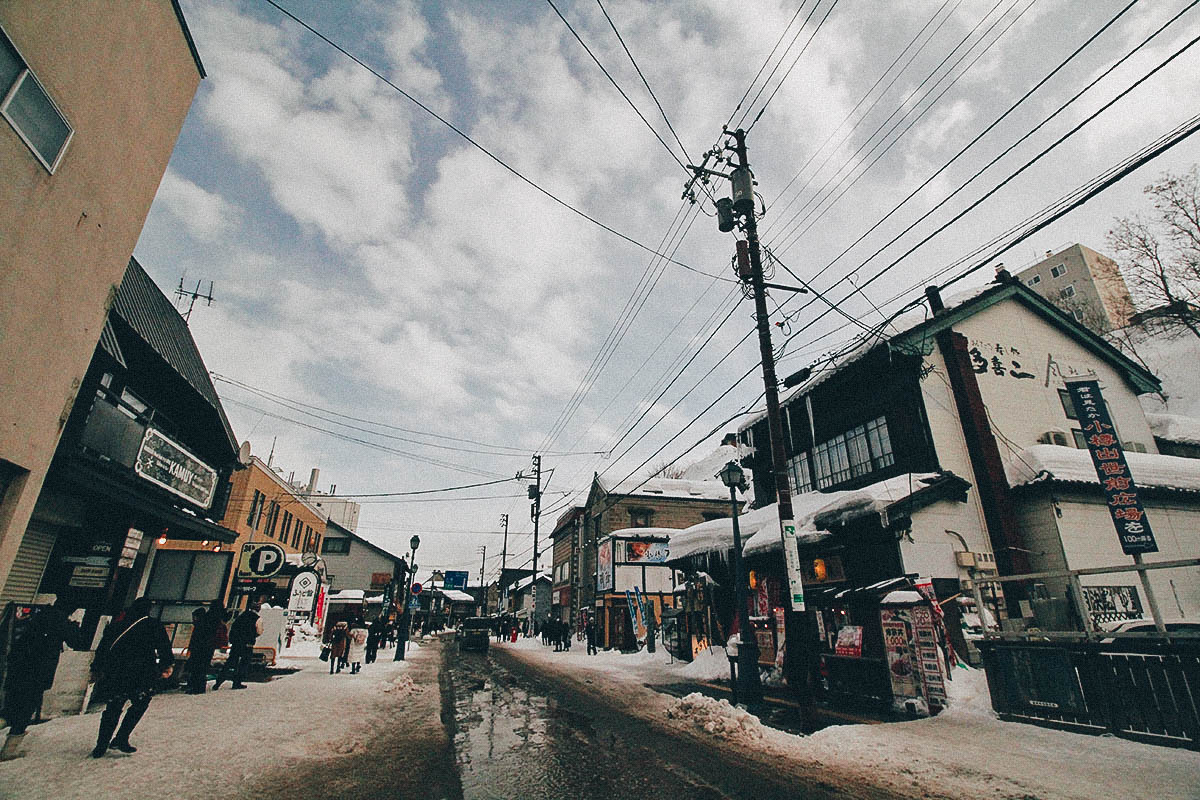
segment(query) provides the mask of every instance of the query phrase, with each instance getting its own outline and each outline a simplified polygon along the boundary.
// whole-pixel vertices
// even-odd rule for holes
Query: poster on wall
[[[600,542],[597,548],[597,564],[596,591],[601,593],[614,591],[613,547],[614,543],[611,538]]]
[[[922,684],[912,646],[911,620],[907,608],[881,608],[880,615],[890,682],[893,696],[893,708],[903,711],[906,707],[906,702],[911,701],[923,700]]]
[[[931,709],[935,711],[946,706],[946,696],[941,657],[932,609],[925,604],[909,608],[915,642],[915,647],[926,698]]]
[[[846,625],[839,629],[835,651],[836,655],[857,658],[861,657],[863,631],[862,626]]]
[[[625,541],[625,562],[630,563],[664,563],[669,557],[669,543],[663,542]]]

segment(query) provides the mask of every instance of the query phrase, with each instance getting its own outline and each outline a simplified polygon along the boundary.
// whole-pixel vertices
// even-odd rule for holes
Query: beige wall
[[[1015,275],[1030,288],[1068,311],[1080,310],[1084,313],[1083,323],[1095,328],[1124,327],[1134,311],[1131,295],[1117,265],[1112,259],[1080,244],[1075,244],[1057,253],[1047,252],[1047,258]],[[1072,286],[1076,294],[1070,298],[1061,297],[1061,293],[1066,286]],[[1066,273],[1056,278],[1050,271],[1059,265],[1065,266]]]
[[[79,382],[97,344],[112,289],[121,280],[201,77],[172,4],[167,0],[0,0],[0,23],[73,128],[73,137],[54,175],[49,174],[6,121],[0,120],[0,457],[29,472],[9,490],[0,509],[0,586],[8,573]]]

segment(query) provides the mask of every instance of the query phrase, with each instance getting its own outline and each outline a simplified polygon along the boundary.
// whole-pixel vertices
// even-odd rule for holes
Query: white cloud
[[[220,195],[206,190],[183,177],[173,170],[167,170],[154,199],[173,215],[177,223],[182,225],[197,239],[211,241],[231,233],[241,214],[237,206]]]

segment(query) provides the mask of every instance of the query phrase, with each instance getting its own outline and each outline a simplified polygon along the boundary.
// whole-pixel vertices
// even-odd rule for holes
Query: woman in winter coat
[[[364,656],[366,643],[369,633],[364,621],[359,618],[354,620],[349,629],[346,660],[350,664],[351,674],[356,674],[360,672]]]
[[[331,634],[330,643],[330,656],[329,660],[330,668],[330,674],[341,671],[344,664],[348,646],[349,630],[346,621],[339,621],[335,626]]]
[[[169,639],[161,623],[149,616],[151,605],[147,598],[142,597],[137,599],[106,628],[92,665],[92,672],[96,682],[95,695],[108,703],[101,717],[97,744],[91,754],[93,758],[101,758],[109,747],[131,754],[137,750],[129,742],[129,736],[146,711],[158,680],[168,678],[173,670],[174,658]],[[118,729],[118,722],[126,702],[131,704]]]

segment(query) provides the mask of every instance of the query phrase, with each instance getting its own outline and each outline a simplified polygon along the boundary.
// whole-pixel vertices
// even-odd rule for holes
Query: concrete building
[[[1046,251],[1045,258],[1032,266],[1015,273],[1015,278],[1074,317],[1079,322],[1100,333],[1126,326],[1135,312],[1131,295],[1115,261],[1080,244],[1074,244],[1058,252]]]
[[[178,5],[171,0],[132,0],[116,4],[102,0],[10,0],[0,4],[0,229],[0,457],[0,585],[4,585],[111,306],[204,70]]]

